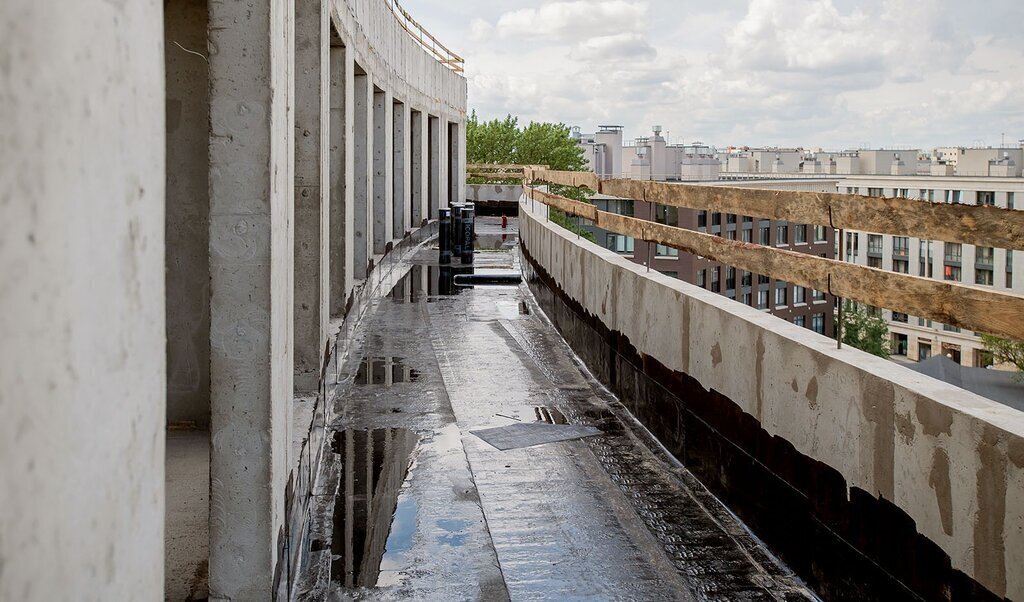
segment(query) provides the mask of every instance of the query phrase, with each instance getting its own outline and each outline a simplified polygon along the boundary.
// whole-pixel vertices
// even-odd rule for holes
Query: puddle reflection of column
[[[336,558],[332,564],[332,580],[345,587],[373,587],[376,583],[388,542],[401,488],[407,476],[411,456],[418,442],[418,436],[404,429],[377,429],[372,431],[350,430],[336,432],[335,450],[344,450],[342,461],[344,492],[336,504],[332,551]]]

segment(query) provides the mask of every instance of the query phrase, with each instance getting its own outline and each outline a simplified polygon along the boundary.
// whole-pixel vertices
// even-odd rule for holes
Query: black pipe
[[[450,208],[452,219],[452,225],[451,238],[452,242],[451,246],[453,258],[457,261],[462,257],[462,204],[453,204]]]
[[[439,208],[439,264],[450,264],[452,259],[452,213],[450,209],[446,208]]]
[[[462,247],[461,264],[472,264],[474,260],[474,247],[475,213],[473,203],[468,203],[462,210]]]

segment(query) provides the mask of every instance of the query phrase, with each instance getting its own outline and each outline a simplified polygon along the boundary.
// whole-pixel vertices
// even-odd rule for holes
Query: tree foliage
[[[560,123],[532,122],[524,128],[520,128],[518,118],[508,115],[503,119],[480,122],[474,110],[467,121],[467,162],[474,163],[537,165],[547,165],[556,170],[573,171],[583,170],[586,165],[582,150],[571,136],[569,127]]]
[[[1024,381],[1024,342],[1011,340],[987,334],[981,334],[982,341],[985,348],[992,353],[994,361],[998,364],[1002,364],[1006,363],[1014,365],[1018,371],[1014,378],[1019,382]]]
[[[841,323],[843,343],[883,358],[888,358],[890,354],[888,326],[883,318],[879,314],[868,311],[863,305],[848,300],[844,302]]]

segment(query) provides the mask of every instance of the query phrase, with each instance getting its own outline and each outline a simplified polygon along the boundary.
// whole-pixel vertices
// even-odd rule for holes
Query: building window
[[[770,229],[767,227],[761,227],[759,230],[759,243],[766,246],[770,244],[770,239],[769,241],[770,233]]]
[[[805,244],[807,241],[807,226],[802,224],[794,226],[794,240],[795,244]]]
[[[935,202],[935,190],[930,188],[927,192],[927,200],[931,202]]]
[[[678,257],[679,252],[678,249],[659,244],[656,244],[655,252],[656,256],[663,257]]]
[[[959,282],[961,279],[961,267],[957,266],[947,265],[944,268],[944,279],[948,281],[955,281]]]
[[[908,198],[909,194],[909,189],[896,189],[895,191],[897,199],[898,198]]]
[[[707,228],[707,210],[699,210],[697,214],[697,228]]]
[[[655,220],[657,223],[674,226],[678,225],[678,208],[676,207],[659,204],[655,204]]]
[[[799,315],[794,317],[793,322],[796,325],[800,327],[805,327],[805,316],[801,315]]]
[[[745,287],[750,287],[752,283],[752,272],[743,272],[741,279],[741,285]]]
[[[787,287],[783,285],[779,286],[775,289],[775,304],[776,308],[786,307],[787,303]]]
[[[825,302],[825,295],[824,291],[821,291],[816,289],[812,289],[812,301],[816,303]]]
[[[764,285],[769,284],[770,280],[769,276],[761,274],[759,274],[758,277],[758,284],[760,285]]]
[[[730,229],[725,231],[725,238],[729,240],[736,240],[736,231],[732,229]]]
[[[944,258],[946,262],[951,262],[960,263],[962,260],[962,245],[959,243],[945,243],[944,248]]]
[[[1006,250],[1006,267],[1005,271],[1006,275],[1006,279],[1005,288],[1012,288],[1012,273],[1013,271],[1012,266],[1014,250]]]
[[[752,298],[752,294],[750,292],[746,292],[742,294],[742,303],[745,305],[750,306]]]
[[[867,267],[882,269],[882,257],[870,257],[870,255],[867,259]]]
[[[919,189],[919,193],[918,198],[920,200],[926,200],[927,198],[927,190],[925,189]]]
[[[727,218],[726,220],[727,224],[736,224],[737,222],[737,216],[734,214],[727,214]]]
[[[946,190],[945,201],[948,204],[962,203],[962,191],[958,190]]]
[[[975,261],[976,265],[990,266],[994,266],[994,249],[991,247],[984,247],[978,246],[976,249],[976,256]]]
[[[857,257],[859,254],[859,234],[852,232],[846,232],[846,252],[847,256]]]
[[[992,191],[978,191],[976,199],[976,205],[981,206],[995,206],[995,193]]]
[[[893,311],[892,314],[892,321],[902,323],[908,323],[908,315],[904,313],[897,312]]]
[[[892,259],[892,272],[902,273],[906,274],[909,273],[909,261],[904,259]]]
[[[811,328],[815,332],[819,334],[824,334],[824,329],[825,317],[824,313],[817,313],[813,314],[811,322],[812,324]]]
[[[908,351],[908,336],[905,334],[893,333],[893,346],[892,344],[893,351],[892,355],[906,356]]]
[[[919,276],[923,277],[932,278],[933,274],[932,262],[933,260],[932,241],[928,240],[919,240]]]
[[[1007,195],[1007,208],[1010,209],[1014,209],[1014,196],[1015,196],[1014,192],[1008,192]]]
[[[757,309],[766,309],[768,306],[768,290],[759,290],[758,293]]]
[[[870,255],[882,255],[883,237],[880,235],[869,234],[867,242],[867,253]]]
[[[741,232],[741,238],[742,242],[748,243],[752,242],[752,230],[748,228],[744,228]]]
[[[814,243],[826,242],[827,240],[825,226],[814,226]]]
[[[634,240],[632,237],[615,234],[607,234],[606,243],[606,248],[620,254],[634,254]]]
[[[991,351],[981,349],[977,349],[975,352],[975,367],[987,368],[994,365],[994,357]]]
[[[878,197],[883,197],[883,188],[875,188],[869,187],[868,189],[867,196]]]
[[[923,343],[919,342],[918,349],[918,361],[922,361],[926,360],[932,356],[932,349],[930,343]]]
[[[806,289],[801,286],[794,286],[793,291],[793,299],[794,305],[801,305],[806,303]]]
[[[900,257],[909,257],[909,237],[894,236],[893,239],[893,255]]]
[[[713,213],[712,216],[712,226],[720,226],[721,224],[721,213]]]
[[[697,270],[697,286],[702,288],[706,288],[706,278],[707,274],[705,269]]]
[[[726,290],[732,290],[736,288],[736,269],[733,267],[727,267],[726,272]]]
[[[975,282],[976,284],[992,286],[993,284],[993,271],[989,269],[979,269],[981,268],[975,270]]]
[[[660,271],[661,274],[674,278],[678,278],[678,272],[676,271]]]
[[[720,267],[713,267],[711,274],[711,292],[720,292]]]
[[[779,225],[776,229],[776,245],[779,246],[788,245],[788,225]]]

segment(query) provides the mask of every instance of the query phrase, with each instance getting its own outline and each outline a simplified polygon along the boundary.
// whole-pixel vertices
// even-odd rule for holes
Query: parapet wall
[[[705,290],[639,266],[548,222],[541,206],[520,205],[522,246],[532,287],[554,323],[600,379],[616,392],[633,413],[705,484],[825,598],[903,598],[915,593],[926,598],[1024,597],[1024,538],[1024,414],[853,348],[836,349],[835,341]]]

